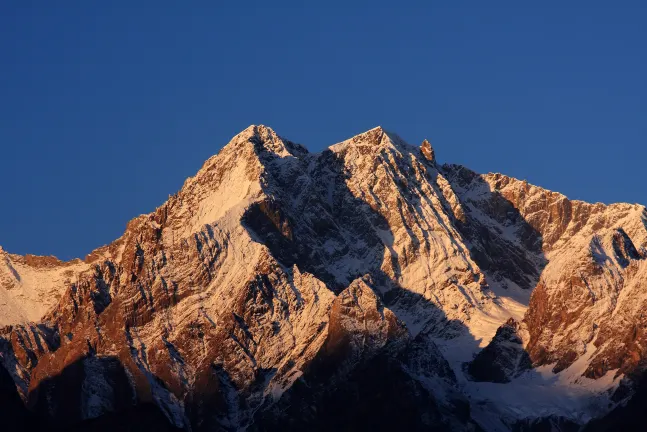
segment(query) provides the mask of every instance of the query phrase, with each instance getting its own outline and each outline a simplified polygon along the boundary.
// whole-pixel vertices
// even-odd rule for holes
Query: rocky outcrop
[[[528,354],[524,349],[522,339],[518,333],[520,325],[514,319],[510,318],[504,325],[499,328],[491,342],[482,350],[477,355],[470,363],[466,364],[468,374],[472,380],[499,383],[507,383],[524,372],[531,369],[532,363]]]

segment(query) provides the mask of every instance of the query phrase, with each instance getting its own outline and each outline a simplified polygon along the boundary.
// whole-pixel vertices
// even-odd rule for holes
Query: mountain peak
[[[378,126],[369,130],[354,136],[330,147],[331,150],[336,151],[342,150],[351,147],[393,148],[403,149],[412,147],[396,134],[385,130],[382,126]]]
[[[259,429],[363,429],[368,423],[403,429],[507,431],[522,424],[552,424],[552,418],[580,424],[610,406],[618,380],[643,375],[647,349],[645,281],[647,277],[647,215],[644,206],[585,204],[498,174],[481,175],[457,165],[437,165],[430,141],[414,147],[379,125],[314,155],[263,125],[251,125],[235,136],[155,212],[132,219],[121,238],[89,255],[86,261],[61,262],[52,257],[19,256],[0,251],[0,371],[9,371],[25,402],[55,427],[119,414],[148,400],[176,428],[242,429],[251,425]]]
[[[260,124],[262,125],[250,125],[231,139],[230,144],[235,143],[251,142],[257,144],[269,141],[282,141],[279,135],[270,127]]]
[[[271,127],[261,124],[256,125],[252,124],[239,133],[237,136],[243,137],[251,137],[256,136],[271,135],[278,136],[274,130]]]
[[[392,145],[398,141],[403,141],[397,135],[386,130],[382,126],[378,126],[365,132],[359,134],[350,139],[358,138],[357,142],[361,142],[363,144],[370,144],[383,146],[386,145]]]
[[[267,152],[281,156],[289,156],[295,153],[307,153],[307,150],[301,146],[284,139],[275,132],[272,128],[261,124],[257,125],[251,125],[233,137],[229,143],[222,148],[238,153],[241,146],[252,144],[254,151],[258,154]]]

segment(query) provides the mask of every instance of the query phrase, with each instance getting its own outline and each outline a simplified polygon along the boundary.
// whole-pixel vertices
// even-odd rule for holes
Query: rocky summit
[[[645,206],[628,204],[603,205],[581,202],[501,174],[478,174],[460,165],[440,164],[430,141],[414,147],[380,126],[314,154],[263,126],[250,126],[232,139],[158,209],[130,221],[122,237],[79,260],[64,263],[52,257],[19,256],[0,249],[0,430],[148,430],[163,431],[416,430],[510,432],[514,431],[643,430],[647,348],[647,214]]]

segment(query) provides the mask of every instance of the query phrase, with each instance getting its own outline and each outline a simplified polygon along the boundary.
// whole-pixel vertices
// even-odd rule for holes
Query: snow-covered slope
[[[378,127],[315,154],[281,137],[265,126],[252,126],[240,133],[153,213],[132,219],[121,239],[90,254],[85,261],[62,263],[52,259],[21,257],[0,251],[0,311],[5,327],[0,335],[0,359],[30,407],[62,424],[95,418],[143,403],[154,403],[174,426],[194,430],[396,427],[504,431],[541,424],[581,424],[608,411],[623,397],[611,395],[619,385],[626,396],[631,394],[631,377],[643,369],[642,285],[646,279],[647,215],[643,206],[586,204],[498,174],[479,175],[461,166],[438,164],[430,143],[415,147]]]
[[[0,326],[15,323],[23,323],[40,320],[47,311],[59,300],[65,289],[78,275],[89,267],[84,262],[77,260],[65,263],[60,261],[53,257],[41,257],[30,255],[24,257],[7,253],[0,246]]]

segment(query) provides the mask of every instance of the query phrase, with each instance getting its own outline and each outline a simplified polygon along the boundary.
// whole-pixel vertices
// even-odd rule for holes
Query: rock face
[[[17,432],[21,430],[28,430],[35,425],[29,412],[23,403],[12,379],[9,373],[2,367],[0,367],[0,416],[2,419],[3,430],[10,432]]]
[[[428,140],[417,148],[378,127],[315,154],[262,126],[252,126],[240,133],[153,213],[132,219],[121,238],[79,260],[63,263],[53,258],[12,255],[0,250],[0,364],[30,413],[25,414],[34,424],[90,430],[152,425],[161,430],[214,430],[393,429],[471,431],[539,430],[548,426],[577,427],[629,400],[642,373],[646,352],[643,284],[647,279],[647,213],[643,206],[586,204],[499,174],[479,175],[459,165],[440,165]]]
[[[532,367],[532,363],[528,354],[524,349],[522,339],[518,333],[519,325],[512,317],[507,322],[498,329],[491,342],[482,350],[477,355],[467,366],[467,370],[469,377],[475,381],[484,381],[498,383],[507,383]]]

